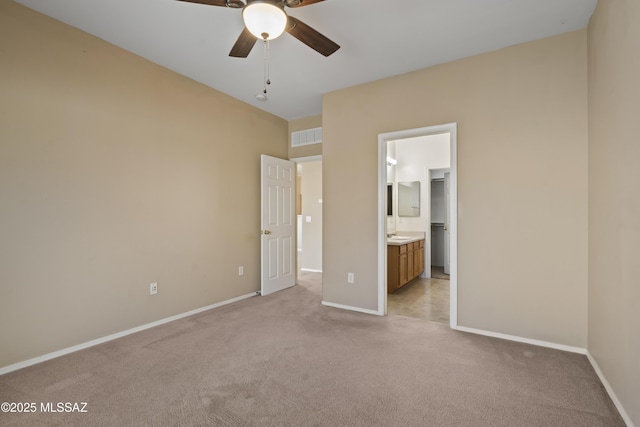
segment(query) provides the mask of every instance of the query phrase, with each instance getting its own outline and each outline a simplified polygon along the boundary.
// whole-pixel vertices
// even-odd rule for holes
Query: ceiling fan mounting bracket
[[[246,5],[248,5],[255,2],[262,3],[267,3],[272,4],[279,7],[284,8],[285,6],[289,6],[289,1],[287,0],[246,0]],[[240,2],[240,0],[226,0],[229,1],[233,1]],[[296,4],[300,4],[300,1],[298,0]],[[293,1],[296,2],[296,0]]]
[[[230,8],[235,8],[240,9],[244,7],[246,5],[240,0],[225,0],[226,2],[226,6]]]

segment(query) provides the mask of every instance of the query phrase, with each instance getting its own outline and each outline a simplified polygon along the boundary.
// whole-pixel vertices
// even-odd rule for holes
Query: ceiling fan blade
[[[293,0],[291,1],[287,1],[287,6],[293,8],[305,6],[323,1],[325,0]]]
[[[246,26],[232,48],[229,54],[230,57],[246,58],[252,49],[258,39],[250,33]]]
[[[194,3],[207,5],[216,6],[220,6],[227,7],[227,1],[225,0],[178,0],[178,1]]]
[[[311,27],[297,19],[291,16],[288,16],[288,24],[286,30],[287,32],[302,42],[323,55],[328,57],[340,48],[340,46],[323,35]]]

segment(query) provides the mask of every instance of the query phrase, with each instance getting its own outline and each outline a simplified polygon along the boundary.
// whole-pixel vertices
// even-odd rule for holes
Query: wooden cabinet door
[[[407,276],[408,274],[407,281],[408,281],[412,280],[415,276],[415,263],[414,256],[413,243],[406,244],[407,248]]]
[[[399,274],[399,282],[398,287],[399,287],[407,283],[409,279],[408,260],[406,250],[404,253],[400,253],[399,258],[399,264],[398,268]]]
[[[387,255],[388,253],[387,270],[387,285],[388,293],[393,293],[399,286],[399,248],[396,246],[388,246]]]
[[[396,246],[388,246],[387,279],[388,293],[392,293],[417,277],[424,271],[424,240]]]

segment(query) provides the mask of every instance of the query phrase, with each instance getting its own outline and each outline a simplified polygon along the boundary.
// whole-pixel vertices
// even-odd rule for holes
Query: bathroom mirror
[[[414,181],[412,182],[398,182],[397,190],[398,192],[398,216],[405,217],[416,217],[420,216],[420,181]]]

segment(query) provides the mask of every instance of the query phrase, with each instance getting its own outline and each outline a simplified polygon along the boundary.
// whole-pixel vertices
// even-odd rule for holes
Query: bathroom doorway
[[[433,304],[433,320],[447,323],[453,328],[457,327],[457,147],[456,123],[394,132],[379,135],[379,227],[378,252],[379,314],[388,314],[388,300],[394,304],[400,299],[396,292],[403,292],[402,298],[436,298],[440,300]],[[407,288],[397,290],[389,297],[387,293],[387,237],[394,234],[399,235],[407,234],[424,236],[424,270],[418,278],[407,284]],[[412,202],[414,210],[413,214],[401,214],[402,203],[398,198],[402,185],[409,183],[418,183],[419,193]],[[419,310],[424,301],[416,299],[412,309]],[[425,313],[415,313],[415,317],[424,318]],[[437,271],[432,279],[432,263]],[[431,206],[432,192],[437,193]]]

